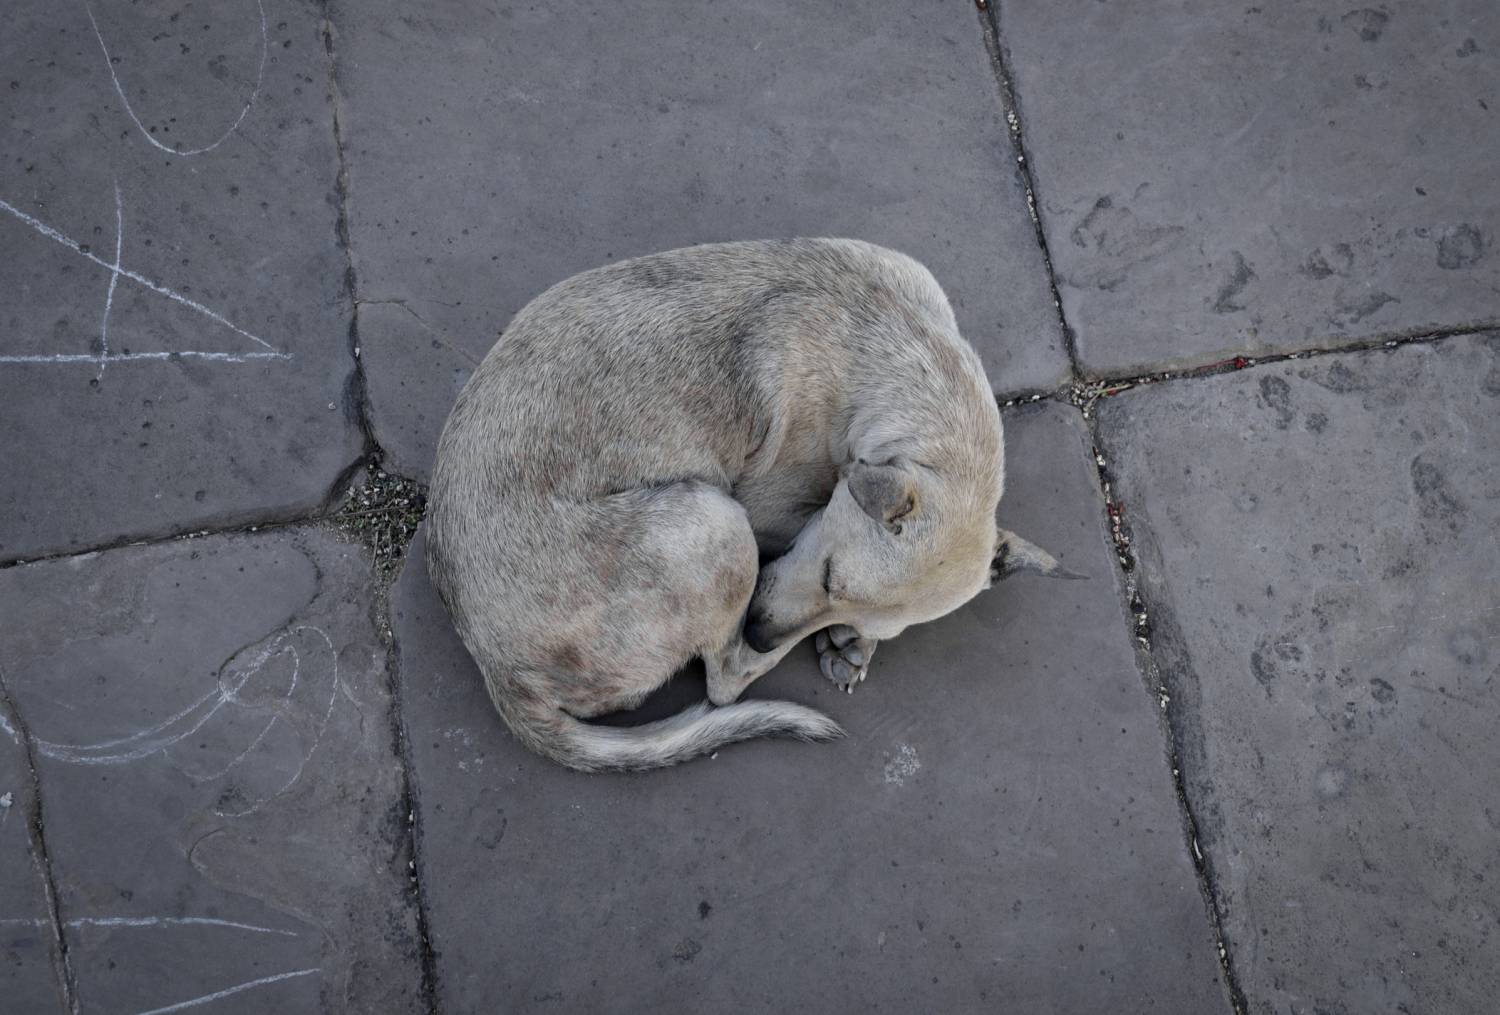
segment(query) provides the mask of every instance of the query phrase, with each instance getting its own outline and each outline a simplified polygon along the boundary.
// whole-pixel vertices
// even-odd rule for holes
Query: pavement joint
[[[1036,195],[1036,186],[1026,148],[1024,131],[1014,79],[1009,68],[1001,35],[997,5],[986,0],[976,0],[984,38],[998,86],[1007,126],[1015,153],[1017,171],[1021,178],[1036,242],[1042,257],[1050,295],[1073,377],[1078,378],[1083,375],[1076,343],[1076,334],[1067,320],[1057,283],[1056,275]]]
[[[1283,353],[1258,356],[1237,356],[1205,363],[1128,375],[1082,375],[1080,379],[1049,390],[1024,391],[999,402],[1002,409],[1049,399],[1068,403],[1081,410],[1086,419],[1093,420],[1096,403],[1102,398],[1111,397],[1133,388],[1170,381],[1194,380],[1255,367],[1271,365],[1292,360],[1311,359],[1383,349],[1393,349],[1414,344],[1429,344],[1500,329],[1500,318],[1469,323],[1439,330],[1379,335],[1346,344],[1327,346],[1312,346]]]
[[[426,486],[418,481],[386,470],[362,456],[340,474],[348,477],[332,488],[323,506],[311,513],[290,517],[273,516],[254,521],[166,534],[126,537],[59,552],[0,559],[0,570],[90,555],[130,547],[153,546],[203,538],[330,525],[342,535],[363,543],[376,560],[377,573],[393,582],[401,561],[425,510]],[[373,478],[356,487],[356,480],[365,468]]]
[[[408,885],[415,905],[421,977],[421,993],[427,1011],[432,1015],[439,1012],[436,952],[431,944],[429,909],[422,887],[418,848],[421,835],[419,799],[412,775],[413,768],[410,740],[403,705],[403,684],[399,646],[390,622],[391,614],[389,587],[383,584],[373,607],[377,630],[385,647],[390,703],[389,723],[396,753],[400,763],[400,811],[407,816],[402,840],[405,845]]]
[[[344,288],[350,307],[348,342],[353,365],[345,388],[344,407],[346,416],[359,427],[364,443],[362,458],[348,466],[331,487],[327,504],[339,498],[347,489],[361,465],[368,462],[373,469],[385,455],[375,435],[369,411],[368,386],[363,362],[359,328],[360,298],[350,236],[350,179],[346,137],[344,104],[338,78],[338,67],[334,44],[335,31],[330,2],[323,0],[321,33],[327,64],[327,85],[332,107],[331,118],[337,162],[336,186],[337,202],[336,232],[339,247],[345,258]]]
[[[339,86],[331,3],[322,0],[322,36],[328,67],[328,86],[333,105],[332,120],[338,163],[336,190],[338,195],[337,236],[346,261],[345,291],[350,303],[349,343],[353,366],[346,394],[346,412],[350,408],[364,438],[364,454],[343,473],[330,491],[330,501],[352,494],[334,523],[347,534],[359,534],[372,553],[372,563],[383,584],[375,606],[376,626],[384,641],[391,702],[389,720],[400,768],[400,802],[407,819],[404,839],[410,888],[416,908],[422,982],[421,991],[427,1012],[437,1013],[436,958],[430,941],[428,911],[419,880],[417,848],[420,835],[408,738],[401,707],[401,682],[395,640],[391,631],[387,581],[396,575],[425,505],[425,491],[419,483],[386,473],[380,466],[384,453],[375,435],[370,416],[368,392],[359,332],[360,299],[349,233],[350,182],[342,94]],[[352,485],[361,468],[368,466],[372,478],[357,492]],[[422,320],[400,301],[393,301]]]
[[[33,738],[8,689],[3,665],[0,665],[0,729],[12,735],[21,746],[27,768],[31,792],[30,806],[25,816],[28,836],[43,888],[54,949],[53,962],[55,976],[67,1010],[76,1015],[79,1010],[76,979],[72,966],[58,898],[57,887],[46,839],[41,784],[36,762]]]
[[[131,535],[61,551],[0,559],[0,572],[16,567],[89,556],[99,553],[130,547],[152,546],[208,537],[290,529],[323,523],[328,519],[328,512],[320,510],[311,514],[288,517],[273,515],[253,521],[243,521],[227,525],[143,536]],[[355,464],[363,466],[362,461]]]
[[[427,488],[417,481],[376,467],[371,469],[364,483],[350,490],[349,495],[331,521],[343,535],[361,542],[370,551],[377,574],[384,583],[394,582],[408,547],[425,513]]]
[[[1286,352],[1256,356],[1235,356],[1202,364],[1135,374],[1083,374],[1079,383],[1072,386],[1067,397],[1075,404],[1086,408],[1085,416],[1091,416],[1092,403],[1099,397],[1107,397],[1135,387],[1169,380],[1208,377],[1251,367],[1278,363],[1293,360],[1370,351],[1382,348],[1392,349],[1407,345],[1429,343],[1500,329],[1500,318],[1470,322],[1446,328],[1387,333],[1336,344],[1315,344]]]
[[[1137,563],[1125,508],[1114,491],[1107,458],[1101,448],[1097,417],[1089,415],[1086,405],[1074,404],[1083,414],[1090,436],[1093,457],[1128,608],[1137,663],[1144,684],[1157,700],[1161,727],[1179,812],[1206,912],[1212,926],[1220,964],[1235,1015],[1246,1015],[1248,1006],[1223,929],[1223,917],[1218,904],[1217,881],[1211,860],[1199,847],[1198,818],[1188,797],[1184,777],[1179,724],[1185,720],[1183,708],[1172,708],[1173,694],[1153,653],[1151,613],[1139,588]]]

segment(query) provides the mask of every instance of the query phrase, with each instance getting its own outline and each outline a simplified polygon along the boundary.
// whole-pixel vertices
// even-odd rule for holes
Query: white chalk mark
[[[300,937],[300,932],[279,928],[274,928],[221,919],[204,917],[80,917],[67,920],[65,925],[76,928],[88,926],[137,928],[166,928],[178,926],[207,926],[292,937]],[[50,925],[49,921],[38,919],[11,918],[0,920],[0,926],[27,926],[44,927]]]
[[[204,1004],[254,988],[293,978],[311,975],[321,972],[320,968],[307,969],[278,974],[250,981],[206,995],[163,1007],[156,1008],[138,1013],[138,1015],[160,1015]]]
[[[219,361],[238,362],[249,359],[291,359],[291,354],[279,352],[268,342],[238,326],[210,308],[132,270],[120,266],[118,240],[115,264],[111,264],[77,241],[1,199],[0,208],[48,238],[65,246],[111,273],[112,282],[109,294],[112,299],[115,279],[123,277],[173,301],[190,308],[261,346],[266,353],[219,353],[183,351],[175,352],[123,354],[109,357],[110,362],[188,357]],[[24,363],[62,362],[99,362],[99,357],[91,355],[60,355],[0,357],[0,362]]]
[[[196,775],[188,772],[188,777],[193,781],[199,783],[211,781],[221,778],[226,775],[261,744],[275,724],[277,716],[273,716],[246,748],[222,768],[206,775]]]
[[[117,179],[114,184],[117,225],[115,258],[111,269],[104,310],[101,323],[99,368],[95,380],[102,378],[108,357],[108,324],[114,294],[120,273],[123,233],[122,199]]]
[[[337,651],[325,631],[309,625],[298,630],[311,629],[322,637],[330,652],[333,666],[330,682],[330,694],[328,704],[316,727],[311,745],[303,753],[292,776],[275,792],[244,809],[236,811],[226,811],[215,807],[215,815],[228,818],[246,816],[257,811],[266,804],[287,792],[300,780],[308,762],[320,744],[335,705],[341,682],[338,673]],[[289,703],[291,694],[296,685],[297,673],[300,666],[300,657],[292,647],[293,656],[297,661],[289,688],[283,698],[282,709]],[[256,741],[257,744],[277,719],[274,715]],[[229,767],[231,768],[251,752],[248,748]]]
[[[211,361],[240,363],[255,360],[284,360],[292,358],[288,354],[273,352],[246,353],[240,354],[186,350],[176,351],[118,354],[102,357],[89,354],[11,355],[0,356],[0,363],[28,364],[43,363],[100,363],[105,360],[110,363],[125,363],[141,361],[164,361],[176,359],[199,359]]]
[[[280,714],[281,709],[277,708],[276,712],[247,747],[221,769],[204,776],[188,773],[190,779],[196,782],[205,782],[220,778],[226,775],[260,745],[271,730]],[[289,703],[291,696],[295,692],[301,667],[301,655],[296,650],[294,646],[288,645],[285,650],[291,654],[293,659],[293,668],[289,685],[281,703],[282,708]],[[244,704],[237,696],[238,685],[228,695],[228,699],[235,704]],[[336,655],[334,661],[336,673]]]
[[[204,917],[83,917],[67,921],[69,926],[169,927],[174,926],[208,926],[242,930],[258,933],[294,937],[301,936],[298,932],[281,928],[274,928],[221,919]]]
[[[327,647],[331,661],[328,702],[319,715],[315,712],[308,738],[311,742],[302,753],[292,774],[278,789],[240,810],[215,809],[215,815],[232,818],[250,815],[296,786],[322,739],[338,697],[341,681],[338,670],[338,653],[328,633],[313,625],[300,625],[271,638],[239,666],[234,682],[217,686],[171,716],[153,726],[125,736],[87,744],[61,743],[33,737],[33,748],[43,756],[81,765],[118,765],[140,760],[167,750],[202,729],[220,710],[230,705],[251,709],[255,708],[237,697],[242,688],[273,659],[289,654],[293,669],[287,686],[271,709],[272,713],[249,745],[219,771],[200,776],[188,772],[189,778],[200,783],[223,777],[243,762],[260,746],[278,719],[296,728],[289,715],[292,696],[298,687],[302,665],[301,655],[289,639],[306,631],[317,635]]]
[[[205,694],[186,708],[155,726],[124,737],[90,744],[66,744],[34,739],[34,747],[45,756],[80,764],[120,764],[140,759],[163,751],[202,728],[265,663],[275,654],[272,650],[282,640],[277,637],[252,658],[235,685],[226,690],[222,686]],[[204,706],[210,706],[185,731],[164,737],[158,736],[179,722],[190,717]],[[110,750],[138,741],[146,741],[125,751]]]
[[[193,156],[212,151],[229,138],[239,126],[253,105],[262,86],[265,66],[268,53],[268,39],[267,20],[262,0],[256,0],[260,20],[261,48],[256,81],[249,98],[233,123],[219,138],[208,145],[193,149],[175,149],[159,142],[137,116],[115,71],[113,61],[88,0],[84,0],[85,9],[100,46],[115,89],[125,107],[127,114],[150,143],[159,149],[174,155]]]

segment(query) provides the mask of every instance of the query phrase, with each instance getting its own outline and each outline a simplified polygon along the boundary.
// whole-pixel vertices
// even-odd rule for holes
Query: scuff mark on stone
[[[1460,521],[1466,510],[1448,485],[1444,471],[1436,465],[1423,459],[1421,454],[1412,460],[1410,468],[1412,484],[1418,499],[1420,515],[1425,518],[1446,523],[1447,527],[1456,532],[1460,527]]]
[[[1321,280],[1333,275],[1348,276],[1353,266],[1353,252],[1350,244],[1341,242],[1332,245],[1327,252],[1321,246],[1310,253],[1298,269],[1299,273],[1314,279]]]
[[[1233,266],[1228,277],[1217,293],[1212,307],[1216,313],[1225,314],[1245,310],[1245,305],[1234,301],[1244,292],[1250,281],[1256,277],[1254,270],[1239,251],[1232,251],[1231,255],[1233,259]]]
[[[1284,378],[1273,376],[1264,376],[1259,381],[1260,398],[1263,404],[1277,414],[1276,425],[1278,429],[1287,429],[1295,414],[1291,404],[1290,386]]]
[[[1471,224],[1465,223],[1444,228],[1437,238],[1437,262],[1440,268],[1451,270],[1468,268],[1482,260],[1486,252],[1486,240],[1481,230]]]
[[[1362,41],[1373,42],[1379,40],[1390,19],[1389,14],[1382,10],[1370,8],[1352,10],[1341,17],[1341,22],[1357,31]]]
[[[916,774],[921,769],[921,763],[916,750],[908,744],[899,744],[895,756],[888,760],[884,767],[884,782],[893,785],[904,785],[907,779]]]
[[[1387,304],[1401,302],[1396,297],[1379,290],[1361,293],[1341,287],[1335,298],[1336,311],[1330,316],[1330,321],[1337,326],[1346,326],[1354,324],[1376,313]]]
[[[1070,274],[1067,281],[1075,287],[1114,291],[1135,267],[1160,257],[1175,249],[1185,237],[1185,227],[1160,225],[1144,222],[1127,207],[1116,207],[1111,194],[1099,197],[1082,221],[1070,232],[1071,242],[1091,255],[1090,264]]]

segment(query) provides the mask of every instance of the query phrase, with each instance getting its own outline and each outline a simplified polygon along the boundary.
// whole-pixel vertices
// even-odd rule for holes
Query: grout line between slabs
[[[399,646],[392,622],[391,593],[400,577],[399,570],[381,583],[373,610],[373,617],[386,649],[387,686],[391,701],[389,723],[395,751],[400,764],[400,810],[405,816],[406,876],[415,907],[422,980],[422,993],[427,1011],[433,1015],[439,1012],[436,954],[431,942],[429,909],[422,886],[425,870],[419,856],[419,846],[422,836],[419,795],[414,776],[410,736],[404,717],[404,683]]]
[[[1010,394],[999,402],[1002,408],[1048,399],[1064,401],[1084,409],[1086,418],[1092,416],[1091,406],[1100,398],[1112,396],[1137,387],[1167,382],[1179,383],[1217,376],[1222,374],[1295,360],[1304,360],[1382,350],[1393,350],[1407,346],[1436,344],[1446,340],[1500,330],[1500,319],[1476,322],[1442,329],[1383,334],[1330,346],[1310,346],[1290,351],[1256,356],[1239,355],[1226,359],[1134,374],[1105,375],[1083,375],[1081,380],[1052,389],[1028,390]]]
[[[31,785],[30,806],[25,816],[33,861],[37,867],[47,908],[47,920],[53,937],[52,959],[54,974],[66,1008],[73,1015],[78,1015],[79,1007],[76,978],[72,965],[52,862],[46,841],[41,780],[37,769],[33,738],[11,695],[5,679],[3,664],[0,664],[0,726],[14,737],[22,749]]]
[[[1310,344],[1286,351],[1254,355],[1242,354],[1208,362],[1132,373],[1125,371],[1092,374],[1085,371],[1080,374],[1083,386],[1098,386],[1102,393],[1111,394],[1133,387],[1169,380],[1197,379],[1251,367],[1296,360],[1397,348],[1415,344],[1433,344],[1447,339],[1463,337],[1500,329],[1500,318],[1468,322],[1443,328],[1423,327],[1359,338]]]
[[[337,197],[336,235],[339,248],[345,258],[344,297],[348,300],[350,317],[347,339],[352,365],[344,393],[344,409],[346,417],[359,428],[364,444],[360,459],[348,465],[331,486],[325,505],[333,502],[345,491],[361,467],[378,465],[384,456],[374,431],[369,411],[368,387],[362,354],[359,326],[361,301],[359,297],[358,280],[351,240],[350,207],[350,176],[345,126],[346,113],[339,83],[331,0],[321,0],[322,25],[321,30],[328,71],[327,85],[337,163],[335,190]]]
[[[1041,214],[1031,160],[1027,152],[1018,96],[1000,32],[1000,23],[996,0],[976,0],[983,37],[1000,93],[1001,104],[1015,154],[1016,168],[1024,189],[1035,240],[1042,258],[1049,293],[1052,300],[1071,375],[1075,382],[1083,376],[1076,344],[1076,334],[1068,322],[1061,300],[1050,250]]]
[[[359,334],[360,297],[350,229],[350,178],[345,131],[345,113],[338,75],[332,0],[321,0],[322,35],[328,67],[328,88],[338,165],[336,187],[338,199],[337,238],[346,260],[344,287],[350,310],[348,341],[353,364],[345,397],[346,412],[358,426],[364,439],[363,454],[339,475],[324,502],[325,513],[349,488],[362,467],[378,472],[384,455],[375,434],[369,412],[368,389]],[[419,877],[418,845],[420,836],[408,738],[404,720],[397,647],[390,619],[389,585],[378,595],[373,619],[386,636],[386,662],[391,701],[389,721],[400,769],[401,810],[406,814],[405,838],[408,882],[415,911],[422,998],[427,1012],[438,1013],[436,959],[430,940],[428,908]]]
[[[1089,443],[1115,555],[1115,564],[1125,595],[1125,604],[1131,619],[1131,632],[1137,665],[1143,683],[1156,699],[1159,721],[1185,839],[1206,914],[1214,936],[1220,969],[1234,1015],[1247,1015],[1247,998],[1240,984],[1233,955],[1223,929],[1223,916],[1218,900],[1217,879],[1211,857],[1200,848],[1199,817],[1187,791],[1183,755],[1177,722],[1187,718],[1181,707],[1172,708],[1172,697],[1153,650],[1151,615],[1139,586],[1139,567],[1124,506],[1114,492],[1107,459],[1101,447],[1099,419],[1084,405],[1078,405],[1089,435]]]

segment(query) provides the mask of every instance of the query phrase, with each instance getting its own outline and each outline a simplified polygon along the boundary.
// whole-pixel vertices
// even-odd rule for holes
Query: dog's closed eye
[[[831,556],[825,559],[823,574],[822,586],[825,594],[832,595],[832,560]]]

